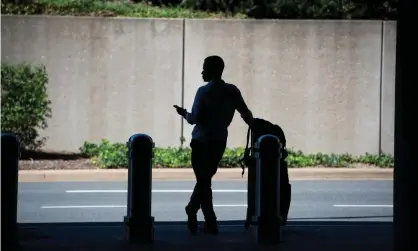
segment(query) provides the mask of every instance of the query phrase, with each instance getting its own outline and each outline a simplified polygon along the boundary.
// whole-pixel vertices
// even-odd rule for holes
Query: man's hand
[[[245,123],[251,127],[252,127],[254,119],[253,116],[252,112],[249,109],[247,113],[248,114],[241,114],[241,116],[245,122]]]
[[[184,117],[187,113],[187,110],[176,105],[173,105],[174,108],[176,108],[177,113],[182,116]]]

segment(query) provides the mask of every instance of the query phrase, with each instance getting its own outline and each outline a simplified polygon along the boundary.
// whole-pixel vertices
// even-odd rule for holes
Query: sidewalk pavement
[[[19,170],[19,182],[48,182],[71,181],[126,181],[128,176],[127,169],[113,169],[109,170],[105,169],[84,169],[80,170]],[[393,180],[393,169],[385,168],[289,168],[289,176],[290,180]],[[192,169],[152,169],[152,180],[194,180],[195,178]],[[243,177],[241,174],[243,169],[237,168],[231,168],[227,169],[219,169],[213,180],[247,180],[247,169]]]
[[[150,245],[139,245],[130,244],[126,239],[126,233],[122,224],[113,223],[84,223],[62,224],[58,223],[30,224],[38,226],[20,226],[20,237],[21,251],[64,251],[90,251],[94,250],[101,251],[132,251],[136,250],[149,251],[172,251],[176,250],[193,251],[210,251],[214,250],[221,251],[274,251],[278,250],[285,251],[392,251],[392,223],[386,222],[331,222],[289,222],[289,226],[283,228],[283,242],[278,245],[264,245],[256,244],[254,236],[250,231],[244,231],[243,223],[239,224],[227,222],[220,223],[220,232],[218,236],[212,236],[200,233],[192,237],[187,231],[185,222],[176,224],[164,223],[155,225],[155,242]]]

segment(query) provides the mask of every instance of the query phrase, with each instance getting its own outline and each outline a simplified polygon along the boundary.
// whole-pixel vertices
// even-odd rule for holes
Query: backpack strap
[[[245,158],[249,157],[249,153],[250,149],[249,150],[250,137],[251,135],[252,136],[252,133],[251,127],[249,126],[247,131],[246,146],[244,151],[244,155],[242,159],[241,158],[240,163],[242,170],[242,178],[245,172],[245,164],[243,164]],[[252,148],[252,143],[251,141],[251,146]],[[252,142],[252,137],[251,139]]]

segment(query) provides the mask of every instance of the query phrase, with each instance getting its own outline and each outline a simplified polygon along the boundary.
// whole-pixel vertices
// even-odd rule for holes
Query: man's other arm
[[[241,115],[241,116],[247,125],[251,126],[253,121],[253,117],[252,113],[247,106],[245,102],[239,89],[236,86],[236,109]]]
[[[203,101],[203,97],[202,93],[203,93],[201,88],[199,88],[196,93],[193,105],[190,113],[188,112],[186,113],[184,117],[188,123],[192,125],[197,123],[199,121],[202,114],[201,110],[202,110]]]

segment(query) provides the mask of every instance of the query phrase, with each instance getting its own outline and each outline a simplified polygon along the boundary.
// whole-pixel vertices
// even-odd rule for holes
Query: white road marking
[[[335,207],[356,208],[388,208],[388,207],[392,208],[394,206],[392,205],[332,205]]]
[[[68,209],[87,208],[126,208],[126,205],[65,205],[63,206],[41,206],[42,209]],[[352,208],[391,208],[394,206],[392,205],[333,205],[333,207]],[[214,207],[247,207],[247,205],[245,204],[215,204]]]
[[[67,190],[66,193],[125,193],[128,191],[126,190]],[[215,193],[247,193],[247,190],[231,189],[213,189],[212,191]],[[180,190],[170,189],[168,190],[152,190],[153,193],[190,193],[194,191],[192,190]]]
[[[128,191],[126,190],[67,190],[66,193],[125,193]]]
[[[125,208],[128,206],[124,205],[66,205],[62,206],[41,206],[42,209],[77,209],[96,208]],[[214,205],[214,207],[247,207],[247,205],[243,204],[233,204],[229,205]]]
[[[75,209],[92,208],[126,208],[126,205],[69,205],[65,206],[43,206],[40,208],[45,209]]]
[[[214,205],[214,207],[247,207],[247,204],[231,204],[229,205]]]

